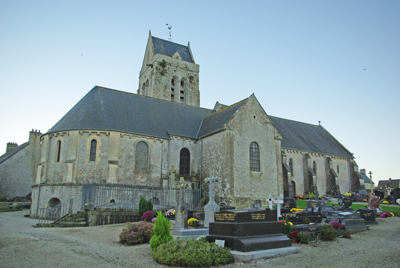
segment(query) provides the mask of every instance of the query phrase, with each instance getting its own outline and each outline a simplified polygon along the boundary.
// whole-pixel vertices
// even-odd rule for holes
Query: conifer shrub
[[[139,213],[141,216],[146,212],[150,210],[153,210],[153,205],[151,199],[148,200],[148,201],[143,197],[141,197],[139,203]]]
[[[154,251],[157,247],[174,239],[170,232],[170,222],[166,219],[161,211],[157,212],[157,217],[154,223],[154,229],[153,227],[154,236],[151,238],[150,243],[151,251]]]
[[[328,224],[324,224],[322,227],[320,232],[319,235],[322,240],[328,241],[332,241],[336,240],[337,236],[337,232],[335,228],[332,225]]]
[[[215,244],[191,239],[176,240],[173,240],[156,248],[152,253],[152,256],[158,263],[166,265],[175,266],[198,267],[208,267],[213,265],[226,264],[232,262],[233,259],[229,248],[223,248]]]

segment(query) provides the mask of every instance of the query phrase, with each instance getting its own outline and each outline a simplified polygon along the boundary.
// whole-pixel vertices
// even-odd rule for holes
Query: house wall
[[[37,131],[29,131],[29,144],[25,147],[0,164],[0,183],[4,185],[2,188],[6,189],[5,197],[9,198],[26,196],[32,192],[32,186],[34,182],[36,174],[36,169],[39,161],[40,143],[40,137],[41,133]]]

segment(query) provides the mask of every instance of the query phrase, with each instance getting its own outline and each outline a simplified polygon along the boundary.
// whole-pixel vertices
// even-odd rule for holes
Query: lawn
[[[18,211],[22,209],[0,209],[0,214],[1,212],[5,212]]]
[[[380,206],[383,211],[384,212],[388,212],[386,211],[392,212],[395,216],[399,216],[400,210],[400,206],[390,206],[380,205]],[[306,204],[307,200],[296,200],[296,205],[298,208],[300,207],[304,209],[305,207],[306,209]],[[360,209],[364,208],[368,206],[368,203],[364,203],[366,204],[352,204],[351,207],[354,210]],[[332,206],[332,205],[336,206],[340,206],[336,203],[327,202],[327,206]]]

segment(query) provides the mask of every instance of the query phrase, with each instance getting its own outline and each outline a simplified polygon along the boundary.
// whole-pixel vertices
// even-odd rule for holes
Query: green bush
[[[127,245],[133,245],[137,244],[148,243],[153,235],[154,235],[153,228],[154,225],[150,223],[142,222],[135,223],[131,223],[127,222],[127,227],[123,229],[122,233],[119,235],[120,239],[120,243]]]
[[[337,236],[337,232],[332,225],[328,224],[324,224],[323,227],[322,227],[319,235],[322,240],[331,241],[332,241],[336,240]]]
[[[231,263],[233,259],[229,248],[223,248],[215,244],[191,239],[186,239],[182,240],[178,239],[162,245],[157,248],[152,252],[152,256],[157,262],[165,265],[178,266],[201,267],[206,267],[214,265]]]
[[[153,210],[153,205],[151,199],[148,200],[148,201],[143,197],[141,197],[139,203],[139,213],[141,216],[146,212],[152,210]]]
[[[151,251],[153,251],[162,244],[166,243],[174,239],[170,232],[170,222],[166,219],[161,211],[157,212],[157,217],[154,223],[153,232],[154,230],[154,236],[151,238],[150,243]]]

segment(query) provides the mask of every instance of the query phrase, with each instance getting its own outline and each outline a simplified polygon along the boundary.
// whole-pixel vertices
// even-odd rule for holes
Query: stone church
[[[352,154],[320,125],[313,125],[270,116],[266,113],[254,94],[231,105],[216,103],[213,109],[200,108],[199,66],[195,61],[190,47],[153,37],[150,32],[139,77],[139,88],[136,94],[95,86],[47,132],[40,137],[41,151],[32,193],[32,207],[49,205],[54,200],[74,199],[74,206],[80,206],[82,185],[94,182],[168,187],[171,167],[175,167],[176,174],[197,187],[208,188],[204,180],[211,170],[221,179],[215,184],[216,200],[238,208],[248,207],[256,199],[264,200],[270,196],[291,196],[311,191],[320,195],[335,194],[362,187],[363,182]],[[34,209],[30,215],[35,215]]]

